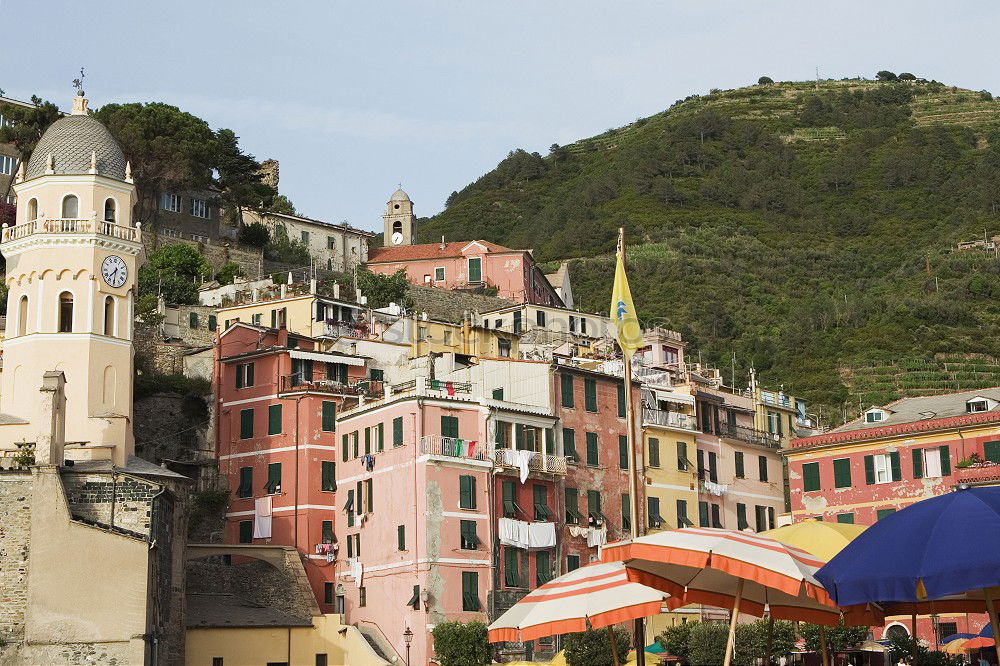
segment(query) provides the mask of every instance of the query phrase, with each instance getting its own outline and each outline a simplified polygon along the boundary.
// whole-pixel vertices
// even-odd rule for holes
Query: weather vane
[[[78,96],[84,96],[83,85],[83,80],[85,77],[84,68],[80,68],[80,77],[73,80],[72,84],[75,89],[76,87]]]

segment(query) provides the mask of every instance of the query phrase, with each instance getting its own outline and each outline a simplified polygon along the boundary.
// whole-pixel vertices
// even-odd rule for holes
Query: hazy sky
[[[87,67],[86,90],[94,107],[113,101],[165,101],[204,118],[214,127],[234,128],[248,153],[281,160],[281,190],[306,215],[379,230],[384,203],[400,181],[424,217],[440,210],[448,194],[479,177],[517,146],[545,153],[552,142],[567,143],[662,110],[688,94],[743,85],[765,74],[777,80],[813,78],[816,66],[823,77],[870,76],[883,67],[966,87],[1000,92],[995,33],[1000,21],[1000,2],[865,1],[615,2],[516,0],[434,2],[250,0],[0,0],[0,89],[18,99],[36,93],[67,107],[72,94],[70,83],[81,66]]]

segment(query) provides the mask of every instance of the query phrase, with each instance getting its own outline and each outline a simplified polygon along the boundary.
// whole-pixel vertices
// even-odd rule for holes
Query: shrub
[[[221,285],[228,285],[233,283],[236,277],[240,277],[244,276],[244,272],[236,262],[230,261],[221,267],[219,271],[215,275],[215,280]]]
[[[409,295],[410,284],[407,279],[405,271],[401,269],[392,275],[384,275],[367,271],[359,271],[357,277],[357,284],[360,291],[367,299],[367,306],[375,308],[385,307],[391,303],[398,304],[405,308],[412,307],[412,301]]]
[[[658,640],[668,654],[687,659],[689,652],[689,643],[692,630],[698,623],[696,622],[688,622],[675,625],[668,628],[658,637]]]
[[[263,224],[255,221],[254,223],[241,225],[239,232],[239,241],[244,244],[260,248],[265,247],[270,240],[270,233],[267,227]]]
[[[582,632],[570,634],[565,637],[564,645],[565,651],[564,655],[568,666],[612,666],[613,662],[611,643],[607,628]],[[620,663],[625,663],[630,645],[630,635],[620,627],[615,627],[613,631]]]
[[[688,661],[693,666],[713,666],[723,663],[725,650],[726,640],[728,636],[728,628],[725,624],[717,623],[697,623],[690,634]]]
[[[761,76],[758,80],[758,85],[769,85],[774,83],[773,79],[767,76]]]
[[[489,643],[487,637],[487,626],[480,622],[473,622],[465,623],[452,621],[436,625],[432,632],[434,643],[434,649],[437,661],[442,666],[481,666],[491,662]]]
[[[876,73],[876,80],[886,82],[898,81],[898,77],[892,72],[887,70],[882,70]]]

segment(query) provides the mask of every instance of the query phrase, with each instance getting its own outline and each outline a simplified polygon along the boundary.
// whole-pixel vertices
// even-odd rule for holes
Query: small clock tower
[[[384,246],[388,247],[413,244],[414,240],[416,217],[413,212],[413,203],[405,191],[398,189],[391,197],[387,204],[387,212],[383,215],[384,221]]]
[[[109,459],[122,466],[134,451],[132,396],[134,375],[133,324],[137,271],[145,258],[139,226],[133,224],[132,213],[137,197],[130,167],[118,143],[101,123],[88,114],[87,101],[82,93],[74,99],[73,113],[56,121],[44,133],[25,168],[23,163],[13,187],[17,197],[15,225],[3,228],[0,249],[7,261],[6,282],[8,287],[7,328],[3,346],[3,370],[0,382],[0,412],[26,420],[25,440],[42,427],[37,397],[45,372],[61,371],[65,377],[66,415],[66,459]]]

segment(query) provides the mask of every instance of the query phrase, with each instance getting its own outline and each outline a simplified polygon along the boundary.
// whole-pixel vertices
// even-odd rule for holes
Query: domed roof
[[[403,189],[397,189],[390,198],[390,201],[411,201],[408,195]]]
[[[54,174],[86,174],[90,171],[92,153],[96,153],[97,174],[125,181],[126,159],[120,146],[104,125],[91,116],[74,114],[58,119],[46,130],[34,150],[26,168],[26,179],[31,179],[45,174],[50,153],[53,156]]]

